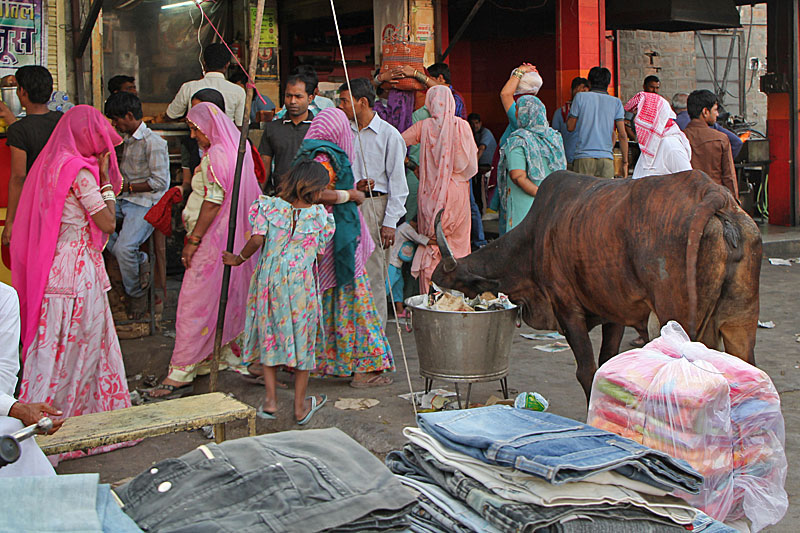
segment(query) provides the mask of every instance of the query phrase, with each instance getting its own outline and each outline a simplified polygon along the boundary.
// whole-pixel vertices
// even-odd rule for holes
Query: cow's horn
[[[443,210],[440,210],[435,217],[435,230],[437,243],[442,257],[443,267],[446,272],[452,272],[457,267],[457,261],[453,256],[441,225],[441,219]]]

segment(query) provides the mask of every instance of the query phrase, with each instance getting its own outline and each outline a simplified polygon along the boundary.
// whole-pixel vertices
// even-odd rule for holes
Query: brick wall
[[[671,33],[646,31],[618,31],[619,40],[621,97],[625,101],[641,89],[643,78],[653,73],[661,79],[661,94],[669,100],[676,92],[690,92],[696,88],[697,68],[705,68],[702,55],[698,61],[694,32]],[[766,95],[759,91],[759,77],[764,74],[766,65],[766,5],[739,7],[744,42],[740,50],[745,81],[747,120],[756,123],[755,128],[766,133]],[[753,78],[749,66],[749,58],[758,58],[761,66]],[[658,52],[651,65],[647,52]],[[731,92],[738,95],[738,81],[728,80],[736,86]],[[749,49],[745,49],[749,30],[750,38]],[[753,10],[752,26],[750,25],[751,9]],[[753,81],[750,87],[751,76]]]

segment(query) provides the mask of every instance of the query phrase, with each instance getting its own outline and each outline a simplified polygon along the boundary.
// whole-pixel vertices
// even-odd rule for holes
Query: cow
[[[460,290],[471,297],[486,291],[507,293],[511,301],[521,306],[522,320],[535,329],[563,331],[577,362],[576,376],[589,399],[596,368],[589,330],[602,325],[602,341],[598,362],[600,366],[619,352],[625,325],[633,327],[646,339],[648,320],[652,313],[660,325],[676,319],[693,339],[717,350],[723,342],[725,351],[755,365],[754,349],[759,309],[759,281],[762,253],[760,230],[727,190],[698,170],[641,179],[601,179],[560,170],[548,176],[540,186],[531,210],[519,225],[496,240],[460,260],[454,259],[439,225],[436,236],[443,256],[431,279],[440,287]]]

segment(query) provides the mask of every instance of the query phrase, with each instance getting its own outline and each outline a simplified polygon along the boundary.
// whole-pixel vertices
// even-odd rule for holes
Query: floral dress
[[[317,255],[322,253],[333,236],[335,228],[333,216],[320,205],[298,209],[280,198],[262,196],[251,206],[249,217],[253,235],[263,235],[265,239],[249,289],[245,330],[244,359],[249,362],[259,361],[266,366],[286,365],[299,370],[313,370],[315,366],[315,341],[319,320],[320,305],[313,265]]]
[[[351,376],[355,373],[363,373],[395,370],[391,348],[383,330],[365,268],[366,260],[375,248],[363,217],[359,211],[361,227],[361,238],[357,247],[355,261],[356,273],[353,282],[341,287],[336,284],[333,244],[328,246],[319,264],[320,270],[319,274],[322,293],[322,319],[323,327],[318,330],[316,345],[316,374],[342,377]],[[318,156],[317,161],[321,162],[329,173],[331,190],[336,182],[336,174],[326,156]]]
[[[65,201],[57,244],[42,303],[37,334],[28,350],[23,369],[19,400],[24,403],[46,402],[63,411],[64,418],[130,407],[130,398],[121,351],[106,293],[111,288],[101,253],[90,245],[89,217],[105,208],[95,177],[84,169],[77,176]],[[88,453],[105,452],[131,443],[95,448]],[[61,454],[60,459],[82,456],[84,452]]]

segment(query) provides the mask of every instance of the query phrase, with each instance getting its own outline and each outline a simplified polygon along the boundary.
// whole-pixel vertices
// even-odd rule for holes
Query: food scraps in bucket
[[[429,294],[427,301],[427,307],[432,310],[442,311],[459,312],[489,311],[509,309],[516,307],[510,301],[506,295],[502,293],[494,294],[490,292],[485,292],[472,299],[468,299],[462,292],[454,290],[442,289],[435,284],[432,284],[433,291]]]

